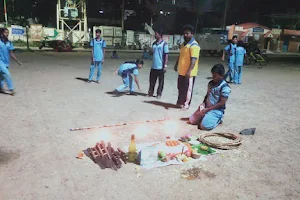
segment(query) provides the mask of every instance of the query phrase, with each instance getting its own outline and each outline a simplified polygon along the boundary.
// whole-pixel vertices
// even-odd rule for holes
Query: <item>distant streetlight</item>
[[[161,10],[160,9],[160,14],[164,14],[165,13]]]
[[[99,13],[102,14],[105,12],[103,10],[99,10]]]

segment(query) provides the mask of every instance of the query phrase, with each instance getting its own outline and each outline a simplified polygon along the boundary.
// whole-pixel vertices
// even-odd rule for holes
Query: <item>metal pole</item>
[[[84,10],[83,8],[84,14],[84,27],[85,39],[84,37],[85,41],[88,41],[87,35],[86,34],[88,31],[87,16],[87,4],[84,0],[83,4]]]
[[[26,26],[26,35],[27,49],[29,51],[31,51],[29,45],[29,39],[28,28],[30,27]]]
[[[229,0],[226,0],[226,4],[224,14],[223,28],[224,29],[226,29],[226,23],[227,13],[229,2]]]
[[[60,18],[59,14],[60,10],[59,7],[59,6],[58,2],[56,7],[58,8],[56,9],[57,11],[56,10],[57,14],[56,12],[57,16],[55,17],[57,17],[56,22],[57,20],[57,29],[58,31],[60,27],[59,26],[59,19],[60,21],[59,17]]]
[[[122,47],[124,44],[124,47],[126,43],[125,36],[125,31],[124,22],[125,18],[124,20],[125,16],[125,0],[122,0],[122,12],[121,10],[122,15],[121,22],[122,20],[121,24],[122,22]]]
[[[12,13],[15,14],[15,0],[12,0]]]
[[[199,20],[199,14],[198,14],[196,22],[194,34],[198,33],[197,32]]]
[[[4,0],[4,13],[6,25],[7,28],[8,25],[8,20],[7,13],[6,4],[6,0]]]
[[[198,26],[199,21],[200,9],[200,4],[201,6],[200,2],[199,2],[197,10],[197,17],[195,27],[195,32],[194,30],[195,33],[193,34],[196,34]]]
[[[124,20],[125,14],[125,0],[122,0],[122,30],[124,33],[124,22],[125,18]]]

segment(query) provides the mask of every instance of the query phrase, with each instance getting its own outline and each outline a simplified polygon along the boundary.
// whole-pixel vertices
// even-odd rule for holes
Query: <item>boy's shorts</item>
[[[219,110],[212,110],[208,112],[207,112],[203,118],[200,125],[207,130],[211,130],[217,127],[221,122],[224,114],[223,111]],[[199,127],[200,129],[200,126]]]

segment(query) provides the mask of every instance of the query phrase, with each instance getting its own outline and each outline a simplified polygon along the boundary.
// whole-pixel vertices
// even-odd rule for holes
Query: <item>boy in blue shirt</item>
[[[105,40],[100,37],[101,35],[101,31],[102,30],[98,29],[96,31],[96,38],[91,40],[90,45],[92,48],[92,62],[90,68],[90,72],[88,80],[88,83],[92,82],[95,69],[97,66],[97,74],[96,83],[99,83],[100,78],[102,70],[102,65],[104,61],[105,52],[106,44]]]
[[[134,75],[134,79],[138,87],[139,91],[141,91],[139,83],[137,76],[139,75],[139,69],[141,69],[144,63],[143,60],[139,59],[138,60],[129,62],[126,62],[119,67],[114,73],[115,75],[119,75],[122,78],[123,84],[121,85],[117,88],[115,90],[116,93],[119,93],[124,92],[129,86],[129,90],[130,94],[133,94],[134,90],[134,86],[133,77]]]
[[[145,48],[143,52],[142,59],[151,59],[151,57],[149,53],[148,49]]]
[[[11,95],[13,95],[15,94],[13,85],[11,77],[9,70],[10,60],[10,55],[20,66],[23,65],[19,61],[15,55],[13,51],[14,49],[14,47],[11,41],[8,40],[8,38],[9,32],[7,28],[1,28],[0,31],[0,92],[3,93],[4,82],[6,82],[6,83]]]
[[[237,36],[233,36],[230,44],[226,46],[223,52],[222,61],[226,60],[225,59],[225,52],[227,52],[228,56],[228,66],[229,68],[224,77],[225,82],[226,80],[229,75],[229,82],[232,82],[234,77],[234,74],[235,70],[234,70],[236,58],[235,57],[236,53],[235,53],[237,46]]]
[[[153,43],[152,48],[153,57],[151,71],[150,70],[149,81],[150,82],[149,87],[148,96],[151,97],[153,96],[154,90],[156,84],[157,78],[159,81],[159,83],[157,91],[157,99],[160,99],[161,97],[164,85],[164,75],[167,69],[168,57],[169,50],[168,45],[162,38],[163,34],[161,30],[155,32],[155,37],[156,41]]]
[[[200,105],[198,110],[188,119],[190,124],[198,125],[199,129],[204,130],[211,130],[218,126],[222,121],[222,120],[226,106],[225,106],[229,96],[231,92],[231,89],[225,80],[223,79],[225,71],[223,64],[216,64],[211,70],[212,75],[214,79],[208,83],[208,88],[207,93],[204,99],[202,104]]]
[[[234,75],[235,73],[234,83],[237,84],[241,84],[242,74],[242,67],[244,63],[244,58],[246,55],[246,51],[244,47],[243,46],[243,42],[241,41],[239,41],[236,49],[236,60],[235,67],[235,71]]]

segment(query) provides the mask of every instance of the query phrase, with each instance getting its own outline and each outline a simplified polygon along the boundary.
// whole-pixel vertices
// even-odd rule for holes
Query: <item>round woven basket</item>
[[[202,143],[214,148],[226,150],[234,149],[239,147],[242,143],[242,138],[236,135],[229,133],[208,133],[200,135],[199,140]],[[208,138],[206,137],[221,137],[226,138],[231,140],[231,142],[222,143],[212,142],[209,141],[204,138]]]

